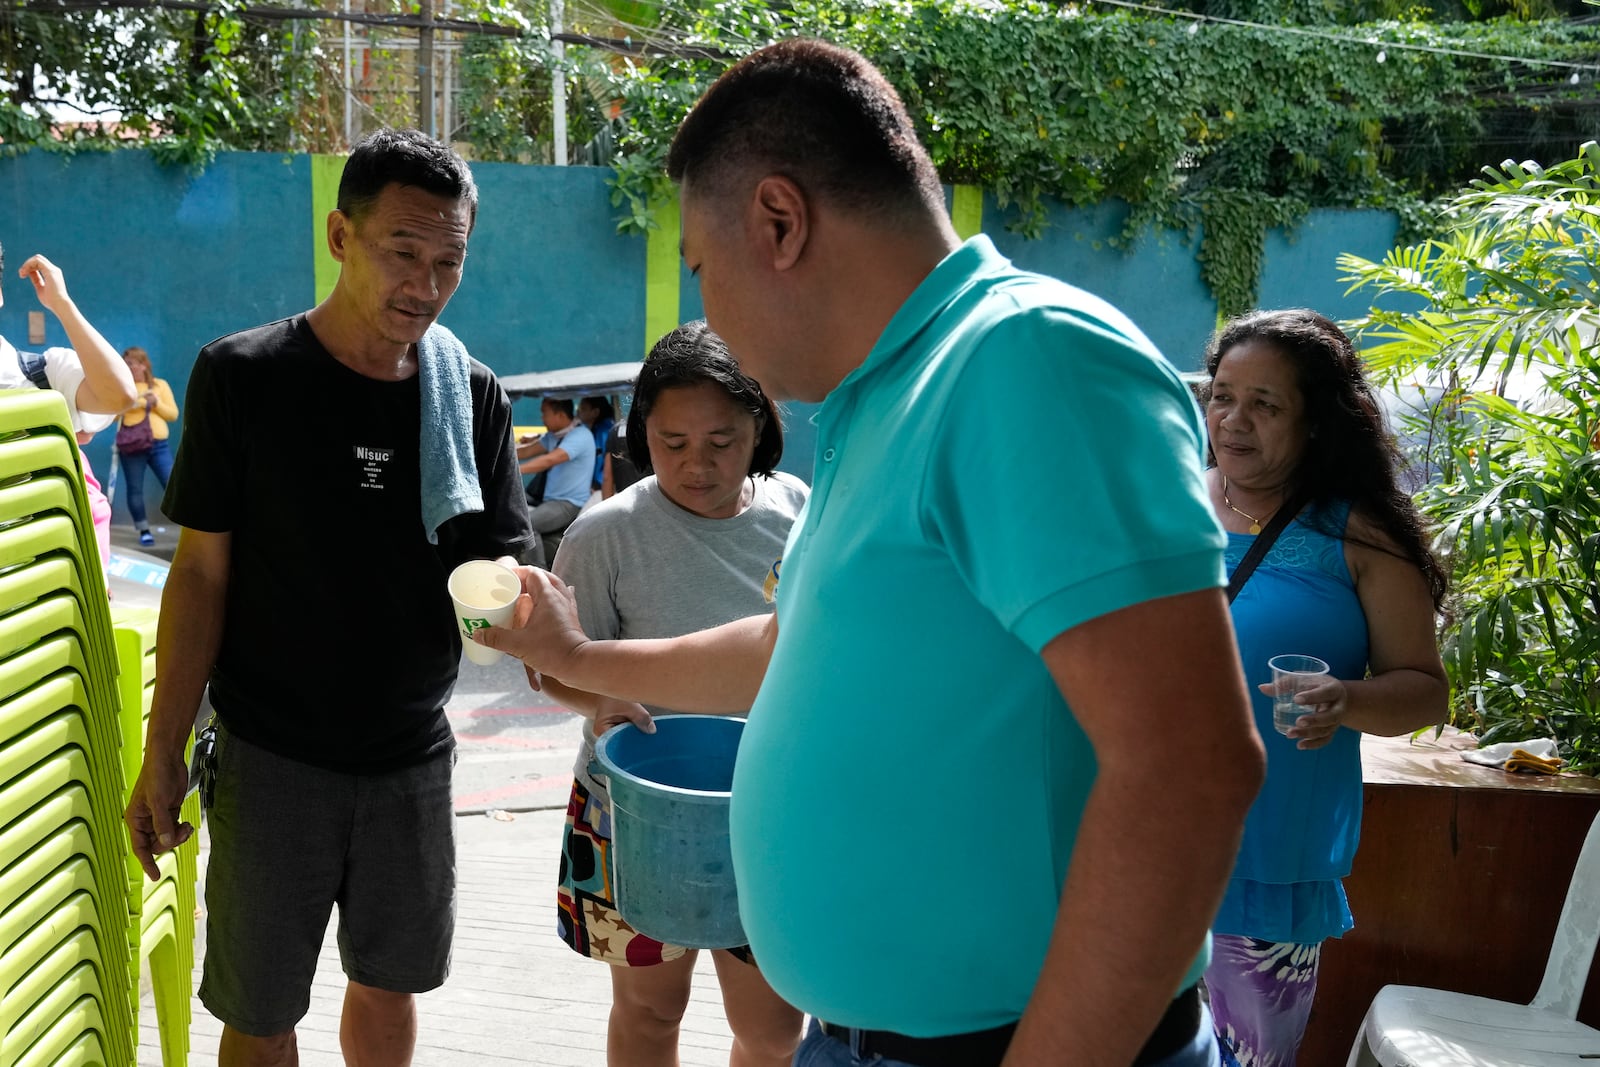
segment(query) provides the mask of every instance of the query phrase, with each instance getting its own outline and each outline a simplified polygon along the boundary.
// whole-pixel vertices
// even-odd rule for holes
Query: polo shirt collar
[[[1011,263],[995,248],[988,235],[978,234],[947,255],[917,287],[894,315],[862,364],[846,377],[847,382],[870,373],[906,349],[945,308],[980,277],[1010,269]]]

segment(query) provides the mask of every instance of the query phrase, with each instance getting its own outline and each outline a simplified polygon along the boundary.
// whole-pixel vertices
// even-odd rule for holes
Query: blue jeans
[[[863,1059],[847,1043],[823,1033],[818,1023],[813,1019],[803,1040],[794,1057],[792,1067],[920,1067],[917,1065],[870,1056]],[[1195,1038],[1186,1048],[1148,1067],[1218,1067],[1219,1057],[1213,1023],[1208,1009],[1202,1003],[1202,1018]]]
[[[123,482],[126,488],[126,505],[137,529],[141,531],[148,529],[148,522],[144,497],[144,481],[147,468],[153,472],[164,490],[167,485],[173,463],[168,440],[162,439],[155,441],[150,450],[131,453],[119,453]]]

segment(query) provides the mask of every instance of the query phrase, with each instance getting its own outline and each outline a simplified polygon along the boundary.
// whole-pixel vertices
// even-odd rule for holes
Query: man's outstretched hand
[[[530,671],[546,674],[559,678],[579,648],[588,641],[580,623],[576,598],[571,588],[550,572],[539,568],[520,566],[514,568],[521,580],[523,591],[516,602],[511,627],[488,627],[474,632],[473,640],[521,660]]]

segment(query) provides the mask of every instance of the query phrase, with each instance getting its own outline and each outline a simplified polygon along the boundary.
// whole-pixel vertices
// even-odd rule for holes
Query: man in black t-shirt
[[[348,983],[340,1036],[351,1063],[409,1064],[416,1031],[413,994],[439,986],[448,970],[455,900],[451,778],[455,744],[443,710],[456,678],[460,644],[445,581],[468,558],[515,558],[533,543],[512,444],[510,403],[494,377],[434,322],[458,286],[478,200],[471,173],[455,152],[415,131],[382,130],[359,143],[348,160],[327,228],[328,247],[342,269],[331,296],[309,312],[218,339],[201,350],[190,380],[183,433],[163,508],[183,529],[163,597],[156,687],[143,766],[126,815],[134,850],[153,879],[156,855],[187,839],[193,828],[176,820],[188,781],[184,745],[207,684],[219,722],[206,799],[212,853],[207,874],[207,951],[200,997],[223,1022],[222,1065],[289,1062],[332,906],[340,905],[339,943]],[[421,497],[442,466],[453,474],[449,493]],[[459,445],[456,465],[441,459],[440,435]],[[424,408],[455,415],[424,422]]]

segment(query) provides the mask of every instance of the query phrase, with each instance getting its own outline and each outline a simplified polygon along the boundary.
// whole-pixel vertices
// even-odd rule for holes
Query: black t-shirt
[[[486,511],[451,518],[430,545],[421,520],[419,451],[421,404],[419,381],[382,382],[364,377],[332,358],[301,315],[216,340],[200,352],[187,389],[186,423],[163,504],[164,512],[183,527],[231,534],[231,564],[221,645],[210,679],[212,703],[229,732],[278,754],[332,770],[372,773],[413,765],[453,745],[443,709],[455,682],[461,647],[445,582],[452,567],[468,559],[519,555],[533,539],[514,453],[509,400],[488,368],[471,361],[474,449]]]

